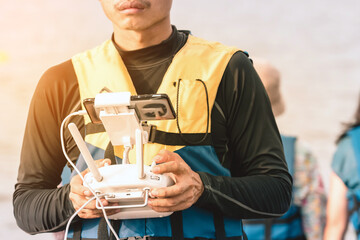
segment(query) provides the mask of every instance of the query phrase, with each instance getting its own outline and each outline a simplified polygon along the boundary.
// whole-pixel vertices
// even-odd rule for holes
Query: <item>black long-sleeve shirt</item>
[[[240,51],[233,55],[223,75],[211,114],[211,137],[219,160],[231,173],[231,177],[215,176],[199,171],[205,190],[195,205],[199,207],[221,212],[226,216],[241,218],[259,218],[279,216],[287,210],[291,197],[292,181],[287,169],[280,137],[266,92],[248,57]],[[80,97],[77,79],[70,60],[47,70],[40,80],[33,96],[30,107],[24,136],[17,182],[13,196],[14,214],[20,228],[31,234],[62,230],[70,217],[75,211],[69,198],[70,185],[58,186],[61,181],[61,172],[67,162],[62,152],[60,140],[60,126],[63,119],[70,113],[80,109]],[[170,38],[158,45],[134,51],[126,52],[118,49],[131,76],[138,94],[145,93],[155,93],[175,53],[186,43],[187,35],[173,27],[174,31]],[[64,135],[67,151],[72,159],[76,159],[79,153],[69,133],[66,130]],[[73,117],[72,121],[84,132],[84,124],[81,117]]]

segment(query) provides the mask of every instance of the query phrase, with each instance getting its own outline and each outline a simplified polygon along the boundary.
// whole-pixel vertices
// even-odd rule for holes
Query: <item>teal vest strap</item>
[[[282,139],[285,157],[288,167],[289,171],[292,176],[294,175],[294,171],[295,153],[295,149],[296,137],[291,136],[281,135],[281,139]]]
[[[358,164],[357,165],[358,172],[360,175],[360,126],[355,128],[354,128],[348,132],[349,137],[350,136],[354,151],[356,159]]]

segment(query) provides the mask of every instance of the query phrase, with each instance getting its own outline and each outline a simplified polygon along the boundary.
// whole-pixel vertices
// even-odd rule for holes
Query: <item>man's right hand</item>
[[[76,211],[82,207],[93,195],[89,189],[83,185],[83,181],[78,174],[71,179],[70,184],[70,192],[69,197]],[[103,217],[103,213],[101,209],[96,209],[96,200],[93,200],[84,207],[78,214],[79,217],[88,219],[93,218]],[[95,161],[98,168],[111,164],[111,161],[108,159],[103,159]],[[121,209],[108,209],[106,211],[107,215],[112,215],[119,212]],[[103,206],[118,205],[115,203],[109,203],[106,199],[101,199]],[[80,173],[84,176],[90,171],[87,169]]]

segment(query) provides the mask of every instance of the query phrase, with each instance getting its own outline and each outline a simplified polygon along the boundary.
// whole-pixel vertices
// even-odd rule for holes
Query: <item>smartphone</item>
[[[153,120],[160,120],[175,119],[176,115],[171,102],[167,94],[144,94],[140,95],[135,95],[131,96],[130,104],[129,108],[130,108],[135,110],[140,121]],[[95,98],[87,98],[83,100],[84,106],[89,116],[92,123],[98,124],[102,123],[99,117],[99,110],[95,109],[94,104]]]
[[[97,124],[101,124],[102,122],[99,117],[99,113],[98,112],[95,108],[94,106],[95,98],[87,98],[83,100],[83,104],[85,108],[92,123]]]
[[[131,107],[135,108],[135,109],[140,120],[162,120],[175,119],[176,115],[171,102],[167,94],[144,94],[140,95],[135,95],[131,96]]]

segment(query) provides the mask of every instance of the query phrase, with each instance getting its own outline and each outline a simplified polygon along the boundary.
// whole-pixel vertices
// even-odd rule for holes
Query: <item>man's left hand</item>
[[[161,174],[168,173],[175,180],[175,184],[169,187],[159,188],[155,188],[151,190],[151,194],[152,198],[150,198],[148,203],[152,208],[154,210],[158,212],[170,212],[183,210],[192,206],[200,197],[204,190],[204,186],[198,173],[194,172],[178,154],[166,150],[162,150],[152,159],[158,164],[152,168],[152,172],[156,174]]]

